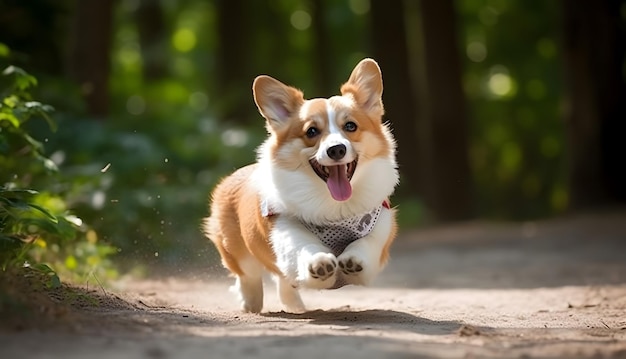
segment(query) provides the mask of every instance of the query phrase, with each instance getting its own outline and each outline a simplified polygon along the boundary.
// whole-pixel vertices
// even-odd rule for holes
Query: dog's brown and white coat
[[[267,269],[276,279],[280,299],[287,310],[298,312],[306,310],[297,289],[302,287],[321,289],[335,288],[345,284],[367,285],[380,271],[388,260],[389,247],[396,234],[395,212],[387,202],[398,182],[395,155],[395,143],[388,128],[382,121],[384,111],[381,97],[383,89],[380,69],[374,60],[364,59],[354,69],[349,79],[341,88],[341,96],[305,100],[302,92],[268,76],[258,76],[253,83],[254,100],[266,121],[269,137],[259,148],[257,163],[241,168],[223,180],[212,193],[211,216],[204,221],[205,234],[215,243],[224,264],[237,278],[234,288],[240,295],[243,311],[260,312],[263,305],[262,273]],[[343,231],[340,223],[355,223],[356,233],[362,232],[363,237],[351,240],[337,248],[329,237],[324,241],[318,236],[330,227]]]

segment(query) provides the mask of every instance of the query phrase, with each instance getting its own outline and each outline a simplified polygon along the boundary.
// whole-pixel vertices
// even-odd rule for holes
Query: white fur
[[[275,166],[269,157],[266,143],[259,148],[258,168],[255,172],[253,181],[257,186],[262,199],[267,201],[274,209],[278,213],[294,214],[306,222],[320,224],[354,216],[364,213],[378,206],[391,195],[398,181],[398,175],[395,161],[392,156],[385,158],[377,158],[369,160],[363,159],[359,161],[351,182],[353,189],[353,196],[346,201],[338,202],[332,198],[325,183],[316,176],[307,164],[303,164],[300,169],[296,171],[283,169]]]
[[[231,291],[238,294],[242,309],[245,312],[259,313],[263,306],[263,279],[262,281],[263,268],[262,264],[255,258],[251,256],[239,260],[239,265],[245,275],[237,276],[235,284],[231,287]]]
[[[324,140],[321,142],[319,147],[315,154],[315,158],[320,165],[329,166],[350,163],[356,159],[356,153],[351,143],[344,135],[338,124],[338,120],[337,116],[339,115],[333,106],[331,100],[324,100],[326,103],[326,108],[328,119],[328,127],[329,133]],[[336,145],[344,145],[346,148],[346,153],[344,158],[340,162],[330,158],[327,152],[329,148]],[[341,98],[336,96],[331,99]]]

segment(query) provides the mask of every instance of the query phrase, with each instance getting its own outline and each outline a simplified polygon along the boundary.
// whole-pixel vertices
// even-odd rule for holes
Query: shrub
[[[44,119],[52,131],[56,130],[55,122],[50,118],[53,107],[33,100],[30,92],[37,83],[37,79],[20,68],[10,65],[2,73],[0,85],[0,174],[0,264],[4,270],[9,266],[29,266],[50,275],[50,286],[57,286],[60,282],[56,272],[72,281],[85,280],[89,275],[104,278],[116,275],[109,257],[116,249],[99,241],[96,233],[78,217],[72,213],[67,200],[68,192],[72,190],[72,177],[63,177],[52,160],[45,155],[43,144],[31,136],[24,125],[31,119]]]

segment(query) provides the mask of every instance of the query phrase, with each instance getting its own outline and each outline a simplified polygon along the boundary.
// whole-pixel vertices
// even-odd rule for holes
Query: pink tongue
[[[347,177],[346,170],[346,165],[339,165],[335,166],[328,166],[329,174],[327,181],[327,185],[332,197],[338,201],[344,201],[350,198],[352,193],[351,185]]]

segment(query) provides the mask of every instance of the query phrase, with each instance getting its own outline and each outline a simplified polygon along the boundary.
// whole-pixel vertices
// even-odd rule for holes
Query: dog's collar
[[[378,219],[383,208],[390,209],[390,203],[386,199],[381,205],[368,212],[352,217],[335,221],[330,221],[320,224],[314,224],[303,221],[301,222],[308,230],[314,234],[337,256],[341,254],[349,244],[371,233]],[[268,217],[278,214],[266,201],[261,201],[261,213],[263,217]]]

